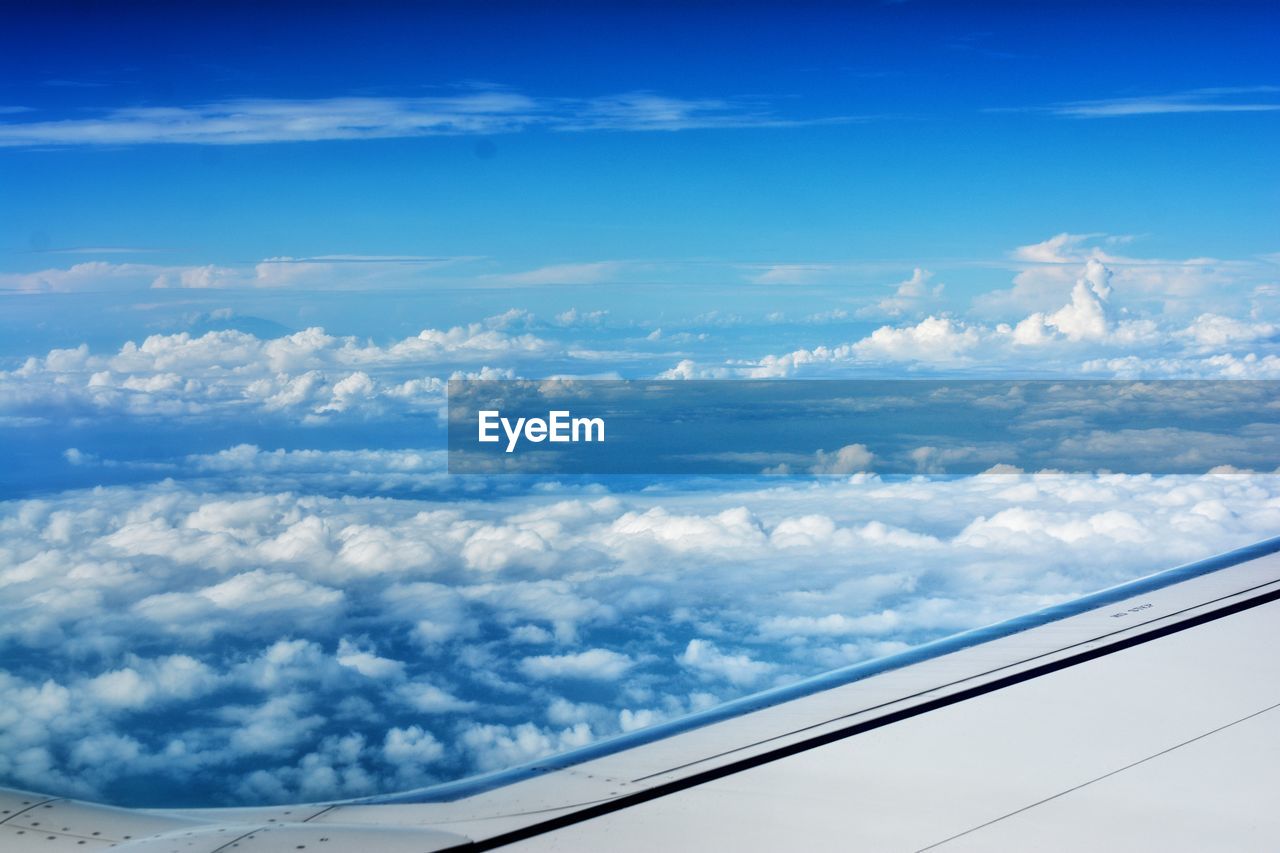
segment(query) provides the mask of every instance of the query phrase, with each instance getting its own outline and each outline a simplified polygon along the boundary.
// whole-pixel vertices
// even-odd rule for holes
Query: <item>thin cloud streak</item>
[[[521,272],[500,274],[491,274],[480,277],[482,281],[511,285],[572,285],[599,284],[613,280],[627,264],[619,261],[601,261],[595,262],[555,264]]]
[[[1075,101],[1054,105],[1046,109],[1054,115],[1073,118],[1102,118],[1170,114],[1264,112],[1280,111],[1280,101],[1262,99],[1240,100],[1242,96],[1273,96],[1280,91],[1278,86],[1254,86],[1250,87],[1226,87],[1204,88],[1162,95]]]
[[[829,117],[802,120],[774,115],[766,104],[717,99],[687,99],[646,92],[633,92],[586,99],[538,98],[514,92],[496,90],[441,97],[411,98],[373,98],[347,97],[307,100],[253,99],[174,107],[126,107],[109,110],[97,117],[0,123],[0,147],[42,146],[170,144],[227,145],[516,133],[537,128],[560,132],[611,131],[633,132],[705,129],[782,127],[866,121],[868,117]]]

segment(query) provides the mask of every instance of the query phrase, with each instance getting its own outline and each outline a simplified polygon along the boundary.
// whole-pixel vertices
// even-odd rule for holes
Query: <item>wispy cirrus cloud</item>
[[[42,254],[71,255],[119,255],[152,254],[158,253],[163,250],[155,248],[149,248],[130,246],[74,246],[65,248],[52,248],[33,250],[33,253]]]
[[[90,292],[95,291],[151,289],[271,289],[292,288],[327,289],[361,289],[411,287],[420,284],[419,274],[477,260],[475,256],[456,256],[326,254],[304,257],[281,256],[266,258],[252,265],[192,264],[166,264],[96,260],[26,272],[0,272],[0,293]],[[113,255],[147,251],[109,248],[66,249],[64,254]]]
[[[1280,111],[1280,86],[1261,85],[1241,87],[1210,87],[1165,94],[1136,96],[1066,102],[1044,108],[1054,115],[1073,118],[1103,118],[1169,114],[1261,112]]]
[[[320,99],[243,99],[185,106],[130,106],[104,110],[96,116],[0,122],[0,146],[183,144],[226,145],[341,140],[359,140],[431,136],[512,133],[538,128],[562,132],[607,131],[677,131],[694,129],[772,127],[854,121],[855,117],[796,118],[777,115],[768,103],[720,98],[683,98],[641,91],[586,98],[535,97],[499,88],[428,97],[339,97]]]
[[[512,285],[535,285],[594,284],[603,283],[614,279],[625,266],[624,262],[614,261],[555,264],[515,273],[490,274],[480,277],[484,281]]]
[[[752,283],[773,285],[780,284],[811,284],[831,274],[834,268],[832,264],[783,263],[765,266],[757,272],[751,273],[748,277]]]

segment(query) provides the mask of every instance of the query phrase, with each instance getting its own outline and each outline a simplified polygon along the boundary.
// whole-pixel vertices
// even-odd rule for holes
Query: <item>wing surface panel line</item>
[[[1119,640],[1104,647],[1082,650],[1073,656],[1043,663],[1036,667],[899,710],[806,740],[667,782],[556,818],[448,849],[458,851],[481,851],[490,850],[582,822],[713,781],[951,705],[1065,669],[1275,601],[1280,600],[1280,590],[1276,590],[1131,637]]]
[[[921,853],[936,849],[953,841],[1062,797],[1096,783],[1166,755],[1184,747],[1280,708],[1280,701],[1245,716],[1234,720],[1118,768],[1080,783],[1064,790],[955,834],[922,848],[918,848],[914,853]]]
[[[1111,632],[1088,638],[970,675],[835,717],[714,754],[630,780],[631,784],[635,784],[779,740],[872,712],[897,705],[1033,662],[1124,634],[1137,631],[1211,605],[1270,587],[1280,587],[1280,581],[1271,581],[1151,618],[1144,622],[1131,624]]]
[[[0,820],[0,824],[3,824],[43,805],[60,801],[65,798],[52,797],[50,798],[39,799],[35,802],[6,816]]]

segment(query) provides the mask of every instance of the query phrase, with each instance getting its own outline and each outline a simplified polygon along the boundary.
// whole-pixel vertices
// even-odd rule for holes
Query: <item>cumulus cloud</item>
[[[1014,342],[1023,345],[1040,345],[1053,338],[1055,334],[1061,334],[1071,341],[1101,341],[1106,339],[1114,327],[1114,319],[1109,309],[1111,272],[1098,261],[1091,259],[1086,265],[1083,276],[1073,286],[1070,303],[1050,314],[1035,313],[1018,323],[1013,332]]]
[[[1275,476],[1091,477],[1009,473],[969,479],[882,481],[871,475],[801,484],[740,482],[717,490],[670,487],[615,494],[564,486],[527,494],[446,501],[325,496],[292,491],[205,492],[202,479],[94,489],[0,503],[0,642],[17,652],[0,679],[0,778],[7,784],[86,796],[133,789],[143,802],[251,802],[318,799],[394,790],[504,766],[684,713],[733,696],[1028,610],[1162,567],[1266,537],[1280,525],[1280,487]],[[324,468],[323,453],[295,457],[237,449],[230,456],[260,466]],[[334,479],[351,465],[340,453],[329,461]],[[204,464],[231,464],[213,453]]]
[[[687,357],[658,375],[665,379],[770,378],[797,376],[854,376],[867,367],[895,364],[938,371],[978,367],[1018,373],[1030,368],[1074,375],[1112,371],[1118,379],[1143,375],[1236,378],[1269,376],[1267,365],[1276,354],[1257,350],[1275,346],[1278,326],[1255,317],[1245,320],[1214,313],[1202,313],[1187,325],[1171,316],[1143,317],[1117,305],[1117,280],[1132,285],[1142,279],[1124,265],[1118,275],[1110,264],[1127,264],[1089,243],[1101,235],[1062,234],[1040,243],[1019,248],[1014,256],[1035,263],[1036,276],[1048,269],[1048,278],[1034,280],[1056,294],[1057,308],[1033,311],[1015,322],[990,324],[951,315],[930,315],[913,323],[881,326],[860,339],[710,365]],[[927,293],[928,274],[918,268],[912,278],[899,286],[899,294],[871,311],[900,314]],[[1013,294],[1030,291],[1031,271],[1019,272]],[[990,308],[992,293],[978,301]]]
[[[133,289],[148,287],[160,275],[170,274],[167,269],[156,265],[131,263],[127,264],[93,261],[73,265],[68,268],[55,268],[25,273],[0,273],[0,290],[11,290],[23,292],[61,292],[123,288]],[[172,270],[180,276],[186,270]]]
[[[397,696],[416,711],[431,714],[443,714],[470,710],[476,708],[476,703],[462,700],[448,692],[429,683],[416,682],[404,685],[398,692]]]
[[[541,655],[523,658],[520,668],[523,673],[534,680],[565,678],[600,680],[615,680],[632,668],[634,662],[629,656],[608,650],[597,648],[575,653],[559,655]]]
[[[75,466],[122,467],[159,474],[182,475],[188,479],[207,481],[211,488],[228,488],[240,490],[286,490],[356,494],[383,494],[395,492],[450,491],[457,483],[446,474],[446,450],[266,450],[252,444],[241,444],[222,450],[205,454],[191,454],[173,462],[156,461],[129,463],[101,459],[73,448],[64,451],[64,457]],[[324,535],[320,530],[302,526],[280,540],[277,546],[284,551],[304,552],[313,540]]]
[[[846,476],[870,470],[875,457],[864,444],[856,443],[845,446],[834,452],[829,452],[820,449],[814,453],[811,464],[803,465],[802,469],[819,476]],[[785,462],[763,469],[762,473],[771,476],[787,476],[795,472],[796,468],[789,462]]]
[[[1235,319],[1212,313],[1205,313],[1198,316],[1180,335],[1191,340],[1194,344],[1207,351],[1233,346],[1273,340],[1280,335],[1280,325],[1268,322]]]
[[[866,337],[851,343],[797,350],[781,355],[766,355],[752,366],[735,372],[750,378],[769,378],[789,376],[811,367],[878,362],[921,362],[956,366],[964,363],[974,349],[983,343],[988,334],[985,330],[948,317],[929,316],[914,325],[898,327],[883,325]],[[691,363],[681,372],[687,375],[695,374],[696,367]]]
[[[512,334],[478,323],[444,329],[424,329],[416,335],[383,345],[347,336],[332,336],[319,326],[271,339],[233,330],[212,331],[196,337],[188,333],[149,336],[140,344],[130,341],[113,354],[93,354],[86,345],[27,358],[16,370],[0,371],[0,411],[17,415],[51,408],[75,413],[100,412],[138,416],[222,416],[247,409],[317,420],[353,412],[367,416],[392,411],[439,411],[448,378],[508,378],[512,370],[483,365],[487,360],[516,361],[539,358],[554,351],[552,343],[531,334]]]
[[[1241,356],[1229,353],[1202,357],[1167,356],[1163,357],[1139,356],[1135,355],[1089,359],[1081,365],[1081,372],[1120,379],[1166,378],[1235,379],[1280,379],[1280,355],[1272,353],[1260,356],[1255,352],[1247,352]]]
[[[981,334],[979,330],[948,318],[930,316],[913,326],[895,328],[886,326],[879,328],[868,337],[852,345],[852,355],[868,360],[955,362],[979,343]]]
[[[1133,307],[1158,308],[1167,314],[1185,317],[1188,311],[1207,302],[1221,306],[1229,299],[1242,309],[1245,303],[1235,294],[1267,272],[1265,265],[1253,260],[1224,260],[1206,257],[1178,259],[1143,257],[1121,253],[1121,248],[1136,240],[1132,235],[1082,234],[1064,232],[1040,242],[1017,247],[1009,255],[1019,269],[1013,279],[1013,288],[983,293],[973,301],[976,315],[1003,320],[1030,312],[1049,312],[1060,303],[1061,294],[1072,287],[1088,263],[1104,264],[1113,283]]]
[[[531,723],[525,723],[513,726],[498,724],[475,724],[463,730],[460,737],[461,744],[473,758],[476,767],[482,772],[510,766],[587,744],[593,739],[591,728],[585,723],[580,723],[558,730],[540,727]]]
[[[692,639],[677,660],[680,664],[713,679],[722,679],[736,686],[748,686],[756,684],[773,670],[773,665],[766,662],[755,660],[745,654],[732,654],[721,651],[714,643],[701,639]]]
[[[405,668],[403,662],[380,656],[371,650],[362,648],[347,638],[341,638],[335,659],[342,666],[350,668],[368,678],[379,680],[396,679],[402,676]]]
[[[192,699],[207,694],[218,686],[218,676],[209,666],[187,655],[172,655],[157,659],[147,660],[128,654],[125,667],[105,672],[89,680],[86,685],[89,695],[108,708],[136,709],[160,706],[167,702]]]
[[[926,298],[940,296],[944,288],[944,284],[930,285],[934,273],[916,266],[909,278],[897,284],[893,295],[879,300],[875,305],[862,308],[856,314],[861,317],[870,317],[887,315],[892,317],[915,311],[924,305]]]

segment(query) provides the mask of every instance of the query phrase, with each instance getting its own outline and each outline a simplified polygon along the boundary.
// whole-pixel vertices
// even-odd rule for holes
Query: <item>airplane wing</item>
[[[843,669],[513,769],[406,793],[346,802],[262,808],[191,810],[130,810],[0,789],[0,851],[116,850],[251,853],[258,851],[623,850],[699,850],[854,849],[883,850],[1276,849],[1280,840],[1280,589],[1279,538],[1160,573],[1014,619]]]

